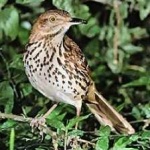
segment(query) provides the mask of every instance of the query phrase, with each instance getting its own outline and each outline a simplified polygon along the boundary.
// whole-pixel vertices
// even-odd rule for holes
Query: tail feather
[[[85,104],[89,107],[89,108],[91,111],[95,116],[100,123],[104,125],[109,125],[113,131],[114,130],[117,131],[121,133],[129,134],[133,134],[135,131],[134,129],[127,120],[112,107],[101,94],[96,91],[94,87],[94,91],[92,87],[92,91],[89,92],[90,95],[89,96],[90,99],[89,100],[90,103]]]

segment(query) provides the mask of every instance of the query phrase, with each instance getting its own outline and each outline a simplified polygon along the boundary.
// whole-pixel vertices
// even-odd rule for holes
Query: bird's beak
[[[76,18],[72,18],[72,20],[70,21],[73,25],[80,24],[87,24],[87,21],[82,19]]]

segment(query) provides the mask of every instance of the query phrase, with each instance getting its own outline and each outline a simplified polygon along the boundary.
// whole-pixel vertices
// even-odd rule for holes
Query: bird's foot
[[[72,148],[72,149],[76,149],[78,146],[78,142],[79,136],[71,135],[73,136],[69,136],[67,140],[67,146],[73,147]]]
[[[47,129],[46,121],[45,117],[41,116],[42,117],[33,118],[30,123],[31,129],[32,127],[32,132],[34,132],[36,128],[37,130],[38,128],[40,135],[41,136],[43,137],[44,133],[46,133],[46,127]]]

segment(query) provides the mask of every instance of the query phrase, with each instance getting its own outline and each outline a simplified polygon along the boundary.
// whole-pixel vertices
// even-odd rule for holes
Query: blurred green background
[[[43,114],[53,103],[32,88],[25,74],[22,60],[25,46],[28,40],[32,25],[37,17],[42,13],[49,9],[62,9],[70,12],[72,16],[88,20],[88,24],[73,27],[68,31],[68,35],[80,46],[88,61],[91,71],[91,75],[96,84],[97,88],[108,101],[130,121],[136,130],[135,134],[131,136],[114,135],[108,127],[100,127],[93,115],[88,116],[90,113],[84,105],[82,110],[79,127],[79,131],[75,131],[73,127],[77,118],[75,116],[75,108],[69,105],[64,104],[60,104],[56,109],[49,117],[47,123],[52,131],[58,136],[55,140],[51,135],[46,134],[42,140],[38,131],[32,132],[28,123],[22,123],[11,120],[3,119],[0,120],[0,149],[3,150],[32,150],[67,149],[72,148],[71,143],[67,144],[66,140],[75,135],[79,136],[81,139],[85,139],[88,142],[79,142],[75,149],[84,150],[88,149],[105,150],[146,150],[150,149],[150,127],[149,129],[150,117],[150,56],[150,1],[148,0],[97,0],[9,0],[0,0],[0,112],[34,117],[38,114]]]

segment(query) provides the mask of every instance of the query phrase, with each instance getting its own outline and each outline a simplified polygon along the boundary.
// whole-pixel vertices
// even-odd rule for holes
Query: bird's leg
[[[76,116],[79,117],[80,116],[81,108],[82,107],[78,107],[77,109],[76,107]],[[78,121],[75,126],[76,131],[78,128]]]
[[[55,103],[42,117],[45,118],[47,118],[48,115],[57,107],[58,103]]]
[[[73,149],[74,147],[76,149],[78,146],[78,140],[79,136],[75,136],[75,138],[73,135],[72,139],[71,143],[73,144],[71,144]],[[80,116],[81,108],[82,107],[76,107],[76,117],[79,117]],[[78,120],[75,125],[75,130],[79,129],[78,128],[78,122],[79,124]]]
[[[39,117],[35,117],[35,118],[31,120],[30,125],[33,131],[34,128],[38,128],[39,131],[40,129],[40,135],[43,136],[43,134],[45,131],[44,132],[45,127],[47,127],[46,123],[46,119],[49,114],[57,107],[58,103],[54,104],[43,116]]]

